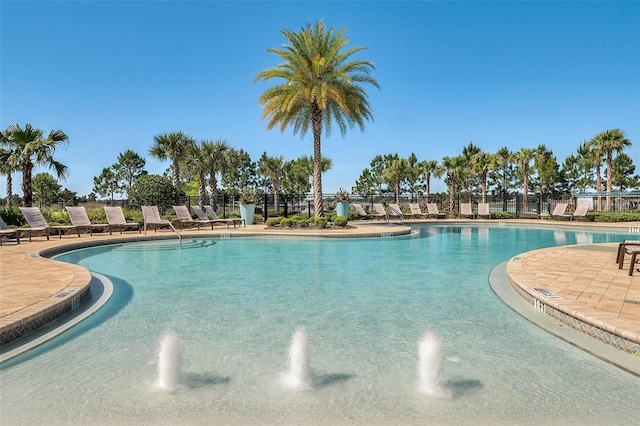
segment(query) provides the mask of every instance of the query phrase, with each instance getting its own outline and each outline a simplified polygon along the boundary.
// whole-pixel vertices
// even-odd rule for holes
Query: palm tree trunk
[[[487,173],[485,170],[482,175],[482,182],[481,186],[482,198],[482,202],[485,203],[486,203],[487,186]]]
[[[179,187],[179,179],[180,169],[179,165],[177,161],[172,162],[172,184],[175,190],[175,197],[176,205],[179,201],[180,194]]]
[[[321,153],[322,114],[322,111],[314,104],[312,114],[312,122],[314,142],[313,173],[313,182],[314,198],[315,216],[316,218],[324,216],[322,193],[322,176]]]
[[[205,198],[205,187],[206,187],[205,183],[205,179],[203,174],[199,174],[198,177],[198,199],[199,197],[198,203],[201,208],[204,204]]]
[[[12,177],[11,173],[7,173],[6,184],[6,196],[7,196],[6,200],[6,204],[7,208],[11,208],[12,192]]]
[[[209,177],[209,188],[210,198],[209,202],[210,206],[214,209],[215,212],[216,208],[217,188],[217,181],[215,173],[211,173]]]
[[[26,207],[32,207],[33,202],[32,185],[32,176],[33,164],[29,161],[22,164],[22,172],[23,178],[22,183],[22,187],[24,198],[24,203]]]
[[[596,191],[601,193],[602,189],[602,180],[600,166],[599,164],[597,167],[596,165]],[[598,196],[598,210],[600,211],[604,210],[602,208],[602,197]]]
[[[608,152],[607,155],[607,192],[610,193],[612,189],[612,152]],[[611,211],[611,197],[608,195],[606,198],[606,210],[607,212]]]
[[[528,174],[526,170],[525,169],[523,176],[523,207],[525,212],[529,212],[528,205]]]
[[[425,193],[426,203],[430,202],[429,201],[430,185],[430,181],[431,175],[429,172],[426,176],[426,195]]]

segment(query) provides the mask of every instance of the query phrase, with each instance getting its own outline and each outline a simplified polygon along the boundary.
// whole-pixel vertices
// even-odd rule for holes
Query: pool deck
[[[518,255],[507,262],[506,268],[511,284],[523,298],[558,321],[562,321],[602,341],[634,355],[640,360],[640,273],[636,270],[632,276],[628,275],[629,260],[627,256],[624,269],[618,269],[616,259],[617,243],[562,246],[537,250]],[[176,238],[172,232],[158,231],[146,235],[135,232],[87,235],[52,236],[48,242],[44,237],[23,238],[20,244],[6,240],[0,250],[0,333],[11,335],[7,330],[16,330],[17,335],[28,334],[35,320],[43,325],[52,320],[62,308],[69,310],[74,299],[89,288],[92,278],[91,273],[83,267],[55,261],[45,257],[71,249],[119,242],[161,238]],[[311,230],[289,230],[267,229],[261,224],[229,229],[221,227],[181,231],[182,238],[199,237],[213,237],[217,238],[259,236],[286,237],[386,237],[410,233],[410,227],[369,221],[365,222],[350,222],[355,226],[351,229]],[[587,229],[599,228],[637,233],[640,240],[640,223],[602,224],[579,222],[557,222],[528,220],[506,221],[488,220],[408,220],[406,226],[413,223],[454,224],[481,224],[527,225]]]

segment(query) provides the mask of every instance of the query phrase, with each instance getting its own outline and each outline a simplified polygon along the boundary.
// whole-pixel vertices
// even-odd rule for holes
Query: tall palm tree
[[[260,97],[260,103],[263,107],[262,119],[268,118],[267,130],[278,126],[281,132],[291,125],[295,135],[299,132],[303,137],[311,127],[313,138],[313,156],[314,160],[313,179],[314,201],[316,218],[324,215],[322,194],[321,137],[324,128],[326,135],[330,135],[332,123],[335,122],[344,137],[348,127],[358,126],[364,130],[364,122],[372,117],[367,95],[361,83],[367,83],[379,88],[378,82],[368,74],[374,67],[372,63],[366,60],[351,58],[366,47],[344,49],[348,42],[343,29],[334,32],[333,26],[326,28],[323,21],[319,19],[314,25],[308,24],[298,32],[281,31],[288,43],[280,49],[267,49],[281,58],[283,62],[277,66],[260,72],[253,81],[266,81],[276,78],[283,79],[284,83],[267,89]]]
[[[531,169],[531,163],[534,158],[535,150],[528,148],[522,148],[518,151],[513,153],[513,160],[521,175],[523,183],[523,207],[525,212],[529,212],[528,201],[528,192],[529,180]]]
[[[55,171],[57,179],[65,179],[68,169],[68,167],[54,159],[53,155],[56,149],[69,140],[67,136],[62,130],[52,130],[46,138],[42,130],[33,128],[28,122],[23,129],[17,124],[13,124],[3,131],[0,143],[12,153],[14,164],[18,166],[22,174],[22,187],[25,206],[32,207],[33,200],[32,173],[35,166],[45,166]]]
[[[206,167],[206,171],[208,175],[208,183],[210,199],[209,202],[210,205],[215,211],[216,207],[218,173],[224,173],[227,169],[229,164],[228,159],[228,155],[231,149],[227,142],[223,139],[219,139],[214,141],[208,140],[202,141],[200,151],[202,160]]]
[[[179,131],[180,132],[164,133],[154,136],[154,142],[149,152],[151,156],[162,161],[169,160],[172,162],[171,171],[172,184],[176,190],[176,197],[179,197],[180,171],[180,162],[187,155],[187,151],[192,147],[195,142],[191,136]]]
[[[606,165],[607,184],[606,188],[607,192],[611,192],[612,188],[612,170],[613,156],[614,152],[620,152],[626,147],[632,145],[631,141],[626,138],[624,132],[618,128],[610,130],[606,130],[598,134],[590,141],[600,152],[604,154]],[[610,212],[611,206],[611,197],[607,196],[606,199],[606,210]]]

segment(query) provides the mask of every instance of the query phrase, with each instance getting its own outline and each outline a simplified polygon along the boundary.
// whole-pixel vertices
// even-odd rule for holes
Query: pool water
[[[233,238],[209,240],[162,241],[98,247],[66,253],[56,259],[79,264],[112,279],[116,292],[105,308],[76,328],[47,345],[0,370],[0,400],[2,424],[408,424],[631,424],[637,421],[640,380],[553,337],[512,312],[491,292],[487,277],[492,267],[524,251],[561,244],[621,241],[631,235],[495,226],[422,226],[410,237],[359,239],[282,239]],[[442,342],[442,371],[446,379],[446,396],[429,396],[418,392],[418,342],[427,329],[435,331]],[[156,389],[159,340],[168,329],[178,334],[184,354],[182,385],[169,393]],[[301,326],[307,331],[312,390],[295,392],[282,385],[292,333]]]

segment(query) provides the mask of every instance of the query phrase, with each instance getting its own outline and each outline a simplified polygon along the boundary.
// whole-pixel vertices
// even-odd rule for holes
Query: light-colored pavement
[[[628,257],[624,269],[619,270],[615,260],[617,245],[613,244],[563,246],[523,253],[507,263],[507,272],[521,296],[553,317],[602,340],[621,338],[607,343],[640,357],[640,271],[628,276]],[[133,233],[108,235],[96,234],[92,235],[53,237],[48,241],[41,237],[34,237],[32,243],[25,239],[18,245],[10,242],[0,248],[0,332],[5,333],[18,325],[24,324],[70,300],[89,287],[91,280],[90,272],[79,266],[55,261],[45,257],[54,253],[90,245],[140,240],[146,238],[172,238],[171,232],[148,233],[148,235]],[[410,233],[409,226],[386,225],[380,222],[354,222],[355,228],[339,230],[276,230],[257,225],[234,229],[220,228],[182,232],[183,237],[262,236],[311,237],[380,237]],[[613,224],[588,224],[589,227],[610,228],[614,226],[621,231],[639,232],[640,223]],[[584,228],[586,223],[552,223],[534,220],[513,222],[514,224],[544,226],[574,226]],[[455,223],[460,221],[429,220],[430,223]]]

